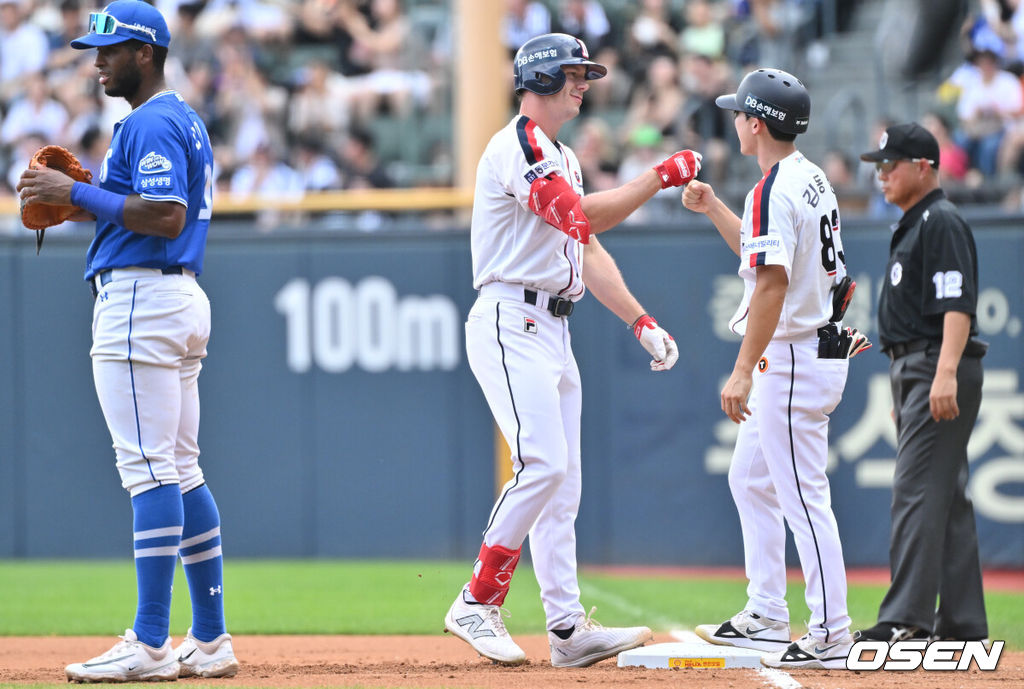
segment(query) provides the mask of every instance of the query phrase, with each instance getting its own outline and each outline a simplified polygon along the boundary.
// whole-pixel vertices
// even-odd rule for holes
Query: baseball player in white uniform
[[[445,629],[470,644],[480,654],[502,664],[522,664],[527,657],[504,628],[501,608],[527,535],[546,615],[552,665],[583,667],[642,644],[652,637],[648,627],[604,628],[583,611],[577,577],[574,523],[581,496],[581,381],[570,343],[569,316],[588,287],[601,303],[627,323],[652,358],[652,370],[668,371],[678,359],[677,345],[631,294],[611,257],[594,236],[618,224],[662,188],[685,185],[699,172],[700,154],[682,150],[620,188],[584,196],[580,166],[573,152],[556,138],[561,125],[578,115],[589,80],[604,77],[607,68],[591,61],[582,41],[564,34],[548,34],[529,40],[516,54],[514,69],[516,91],[522,96],[519,114],[491,139],[478,165],[471,229],[474,287],[480,292],[466,322],[468,360],[511,451],[514,474],[499,496],[484,530],[483,543],[470,580],[459,593],[445,617]]]
[[[735,366],[721,393],[722,410],[741,426],[728,477],[741,522],[749,598],[744,610],[720,625],[699,625],[696,633],[710,642],[768,651],[761,661],[771,667],[843,668],[851,646],[843,555],[826,476],[828,415],[840,401],[846,382],[849,356],[869,346],[863,335],[839,325],[853,287],[847,276],[836,197],[823,172],[796,149],[795,136],[807,130],[811,101],[803,84],[787,72],[762,68],[746,75],[736,93],[717,98],[719,108],[735,111],[735,126],[743,155],[755,156],[764,176],[747,196],[742,219],[734,215],[707,184],[694,182],[683,191],[683,206],[708,215],[730,248],[741,257],[739,272],[745,283],[744,299],[729,325],[743,338]],[[806,584],[806,601],[811,613],[807,635],[792,643],[786,602],[785,521],[793,532]]]

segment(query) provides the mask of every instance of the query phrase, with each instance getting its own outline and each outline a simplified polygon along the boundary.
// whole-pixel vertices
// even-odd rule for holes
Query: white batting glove
[[[672,368],[678,359],[678,348],[672,336],[659,326],[653,317],[643,314],[633,325],[634,333],[642,346],[650,353],[653,358],[650,364],[652,371],[666,371]]]
[[[872,344],[865,335],[855,328],[845,327],[846,334],[850,337],[850,342],[846,358],[852,358],[861,352],[870,348]]]
[[[668,338],[665,340],[666,350],[666,358],[661,361],[652,360],[650,363],[651,370],[656,371],[666,371],[672,368],[678,359],[679,354],[677,345],[672,337],[665,331],[659,328],[663,334]]]

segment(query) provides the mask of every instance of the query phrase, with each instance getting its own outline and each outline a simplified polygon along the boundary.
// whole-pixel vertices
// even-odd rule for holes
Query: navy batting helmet
[[[587,48],[581,40],[563,33],[550,33],[530,39],[517,51],[514,61],[514,86],[517,94],[525,90],[541,95],[553,95],[563,88],[566,77],[561,68],[564,65],[587,65],[586,79],[591,80],[603,77],[607,74],[607,68],[590,60]]]
[[[736,93],[718,97],[715,104],[721,108],[745,113],[764,120],[774,128],[784,133],[795,135],[805,132],[808,128],[811,105],[809,95],[804,85],[796,77],[782,70],[762,68],[748,73],[740,83]]]

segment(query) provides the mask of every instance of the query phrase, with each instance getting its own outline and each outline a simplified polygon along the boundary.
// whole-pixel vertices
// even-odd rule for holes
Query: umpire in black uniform
[[[968,474],[967,446],[981,403],[983,373],[981,359],[988,346],[977,338],[978,271],[976,249],[971,229],[938,185],[939,146],[935,138],[916,122],[889,127],[880,140],[879,149],[863,154],[860,159],[875,163],[886,200],[905,212],[894,228],[878,311],[880,345],[891,361],[889,370],[898,443],[891,513],[890,559],[891,585],[880,607],[877,626],[857,632],[859,638],[892,642],[910,638],[980,640],[988,635],[973,505],[966,493]]]

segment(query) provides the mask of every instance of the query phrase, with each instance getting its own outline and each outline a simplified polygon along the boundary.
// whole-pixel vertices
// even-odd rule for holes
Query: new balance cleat
[[[552,631],[548,633],[552,665],[556,667],[585,667],[614,656],[624,651],[638,647],[653,639],[652,631],[646,627],[605,627],[591,618],[596,608],[592,608],[589,615],[579,621],[572,633],[567,639],[562,639]]]
[[[513,640],[506,629],[502,617],[504,611],[500,606],[466,602],[466,597],[468,584],[460,592],[446,615],[444,631],[449,632],[466,642],[481,655],[501,664],[516,665],[524,663],[526,659],[525,653]]]
[[[771,652],[784,650],[792,641],[788,622],[771,619],[744,609],[720,625],[698,625],[695,630],[696,634],[712,644],[738,647]]]
[[[66,667],[66,674],[68,681],[85,683],[116,682],[172,681],[177,679],[179,674],[179,664],[169,637],[160,648],[154,648],[139,641],[133,629],[127,629],[121,641],[116,644],[107,652],[83,663],[74,663]]]
[[[179,677],[201,677],[206,678],[233,677],[238,673],[239,664],[233,652],[233,648],[230,634],[225,633],[210,642],[204,642],[195,638],[190,627],[183,642],[176,650],[176,656],[180,665]]]
[[[806,635],[789,645],[789,647],[779,652],[764,655],[760,660],[765,667],[788,669],[846,669],[847,658],[852,650],[854,639],[852,635],[846,634],[837,640],[826,641]]]

